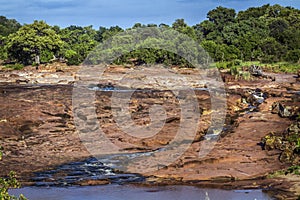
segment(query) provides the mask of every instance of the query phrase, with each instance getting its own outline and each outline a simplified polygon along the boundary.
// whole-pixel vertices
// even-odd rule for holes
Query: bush
[[[80,56],[76,51],[72,50],[67,50],[64,55],[64,56],[67,60],[67,64],[70,65],[79,65],[81,63]]]
[[[266,55],[261,59],[261,63],[274,63],[279,62],[279,60],[276,56],[272,55]]]
[[[239,75],[239,71],[238,67],[234,66],[230,68],[230,74],[234,76]]]
[[[52,52],[48,50],[44,50],[46,51],[42,51],[40,57],[40,62],[43,63],[48,63],[52,58],[53,60],[54,55],[53,52]]]
[[[225,62],[217,62],[216,65],[217,68],[220,69],[227,69],[227,63]]]
[[[235,66],[241,66],[242,62],[242,60],[236,59],[233,61]]]
[[[280,162],[290,163],[298,165],[300,164],[299,159],[300,154],[299,150],[300,144],[300,121],[295,121],[297,122],[292,123],[285,132],[279,133],[270,133],[262,139],[263,148],[267,150],[277,149],[281,151],[279,158]]]
[[[300,166],[296,165],[292,165],[294,166],[290,166],[286,171],[286,173],[298,175],[300,175]]]
[[[242,72],[241,77],[243,80],[247,80],[247,81],[251,79],[251,75],[250,72]]]
[[[300,68],[300,65],[299,64],[283,63],[279,63],[278,66],[277,70],[276,68],[274,68],[278,71],[288,73],[297,73]]]
[[[292,50],[288,51],[286,55],[285,60],[289,62],[296,63],[300,61],[300,49],[295,49],[297,50]]]
[[[16,70],[20,70],[24,68],[24,65],[22,64],[17,63],[15,64],[9,64],[5,66],[6,68]]]

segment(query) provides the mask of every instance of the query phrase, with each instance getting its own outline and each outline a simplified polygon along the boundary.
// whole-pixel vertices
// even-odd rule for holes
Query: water
[[[206,199],[215,200],[264,200],[271,200],[271,198],[260,190],[231,190],[209,189],[203,189],[192,186],[168,186],[146,187],[142,187],[131,185],[107,185],[105,186],[70,187],[64,188],[51,187],[47,188],[35,187],[27,187],[20,189],[10,191],[11,194],[17,195],[22,193],[31,200],[106,200],[208,200]]]
[[[271,200],[271,198],[260,190],[232,190],[210,189],[203,189],[193,186],[154,186],[148,187],[136,186],[140,183],[144,182],[144,178],[142,176],[135,174],[124,174],[115,172],[113,169],[104,164],[105,160],[100,161],[95,158],[91,158],[78,162],[74,162],[59,166],[55,169],[43,172],[39,172],[35,173],[35,177],[30,178],[36,185],[19,189],[10,190],[10,194],[16,195],[23,194],[30,200],[108,200],[161,200],[180,200],[184,199],[193,200],[221,200],[255,200]],[[100,186],[78,186],[78,182],[87,180],[109,180],[112,184]],[[114,157],[108,157],[107,160],[114,160]],[[131,182],[138,183],[134,185],[127,183],[133,183]]]
[[[144,89],[128,88],[120,87],[116,87],[110,84],[106,85],[100,85],[92,84],[88,86],[88,89],[94,91],[106,91],[123,92],[128,92],[145,91],[149,92],[154,91],[162,91],[162,90]],[[189,88],[195,91],[209,91],[208,88]]]
[[[47,187],[52,186],[59,187],[72,186],[77,185],[81,182],[89,180],[108,180],[112,183],[119,184],[137,182],[143,182],[144,178],[138,174],[120,173],[116,173],[114,169],[105,165],[103,162],[101,162],[95,158],[89,158],[85,160],[77,162],[73,162],[59,166],[52,170],[41,172],[36,172],[34,177],[29,180],[33,182],[35,186],[42,186]]]

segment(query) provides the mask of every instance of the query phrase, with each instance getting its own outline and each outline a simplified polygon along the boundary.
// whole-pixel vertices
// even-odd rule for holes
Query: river
[[[192,186],[168,186],[146,187],[142,187],[131,185],[123,185],[114,184],[110,185],[101,186],[69,187],[27,187],[10,191],[11,194],[17,195],[21,193],[31,200],[107,200],[176,200],[242,200],[269,200],[273,199],[260,190],[231,190],[209,189],[204,189]]]
[[[171,186],[149,186],[151,187],[139,186],[146,180],[141,176],[137,174],[116,173],[113,169],[106,166],[101,162],[93,157],[85,160],[77,162],[73,162],[59,166],[57,168],[47,171],[35,173],[35,177],[32,177],[31,180],[35,186],[21,188],[21,189],[10,190],[11,194],[16,195],[23,194],[30,200],[101,200],[156,200],[180,200],[184,199],[193,200],[221,200],[219,199],[226,200],[268,200],[273,199],[261,190],[232,190],[210,189],[202,188],[194,186],[185,186],[181,185]],[[78,182],[92,180],[106,180],[109,179],[111,184],[99,186],[78,186]]]

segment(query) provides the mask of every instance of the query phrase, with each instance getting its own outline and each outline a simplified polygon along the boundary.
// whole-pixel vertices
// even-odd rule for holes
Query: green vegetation
[[[179,33],[172,29],[163,29],[150,28],[146,29],[134,29],[128,30],[99,45],[92,54],[90,54],[86,61],[91,64],[108,63],[114,62],[118,64],[128,63],[132,62],[138,65],[145,64],[149,64],[162,63],[166,65],[176,65],[188,67],[192,67],[190,63],[207,63],[208,55],[195,41],[189,40],[188,36]],[[178,52],[178,54],[172,53],[174,52]],[[149,37],[150,34],[153,37]],[[161,49],[162,46],[165,49]]]
[[[231,71],[233,70],[237,70],[241,71],[243,67],[248,67],[252,65],[262,66],[262,67],[264,71],[273,72],[278,73],[276,72],[293,73],[297,73],[300,68],[300,63],[280,62],[269,64],[262,63],[258,61],[249,61],[233,60],[234,61],[220,62],[216,62],[213,67],[217,67],[219,69],[227,69]],[[231,69],[233,68],[238,68],[236,69]]]
[[[291,174],[294,175],[298,175],[299,177],[300,173],[300,166],[298,165],[293,165],[284,170],[275,171],[274,173],[268,175],[268,178],[274,178],[279,176]]]
[[[49,61],[49,57],[54,56],[60,49],[63,43],[59,35],[57,35],[53,29],[43,21],[35,21],[33,24],[25,25],[19,29],[16,33],[10,34],[7,41],[6,46],[8,53],[9,58],[14,59],[19,62],[25,64],[31,64],[35,63],[39,65],[41,60]]]
[[[129,30],[146,27],[158,27],[162,29],[173,29],[188,36],[200,44],[218,64],[218,68],[230,68],[236,66],[250,66],[244,63],[256,61],[263,65],[266,63],[272,63],[271,69],[274,71],[293,72],[299,69],[300,51],[300,10],[290,7],[284,7],[277,4],[273,5],[268,4],[260,7],[252,7],[244,11],[237,12],[232,8],[218,7],[212,10],[207,13],[207,19],[195,25],[191,26],[187,25],[184,19],[177,19],[171,26],[164,24],[157,25],[151,24],[146,25],[139,23],[134,24]],[[4,60],[7,62],[17,62],[25,65],[32,64],[47,63],[57,59],[66,60],[69,65],[76,65],[82,63],[86,57],[99,43],[107,40],[115,35],[126,31],[118,26],[114,26],[107,28],[100,26],[97,31],[91,26],[84,27],[76,26],[70,26],[63,29],[57,26],[50,26],[42,21],[34,21],[33,24],[26,24],[22,26],[15,20],[6,18],[2,16],[0,19],[0,60]],[[130,63],[128,64],[160,63],[190,67],[187,61],[169,52],[153,48],[141,49],[131,52],[112,62],[119,64]],[[134,38],[118,37],[117,40],[126,40],[129,42]],[[146,41],[150,44],[157,41]],[[248,73],[242,76],[248,76]]]
[[[5,65],[5,68],[10,69],[16,70],[20,70],[24,68],[24,65],[22,64],[17,63],[15,64],[9,64]]]
[[[0,199],[3,200],[26,200],[26,198],[22,195],[21,195],[18,197],[13,196],[9,195],[8,190],[11,188],[18,188],[20,187],[20,183],[18,182],[16,178],[16,174],[14,172],[10,172],[8,177],[6,178],[0,178]],[[2,159],[2,149],[0,146],[0,162]]]
[[[300,122],[298,119],[295,123],[291,124],[287,130],[288,131],[286,131],[282,133],[270,133],[267,135],[262,139],[262,143],[263,145],[266,150],[270,150],[277,149],[281,151],[280,155],[279,160],[286,163],[290,163],[295,165],[299,165],[300,163]]]

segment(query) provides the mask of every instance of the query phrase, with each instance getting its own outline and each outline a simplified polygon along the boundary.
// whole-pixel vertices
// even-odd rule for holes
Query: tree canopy
[[[8,50],[9,57],[25,64],[40,63],[40,59],[48,61],[50,56],[50,58],[57,54],[63,44],[63,42],[58,34],[56,34],[54,30],[49,25],[42,21],[34,21],[34,23],[32,24],[22,26],[17,32],[9,35],[8,40],[6,45]]]
[[[230,61],[238,59],[244,61],[279,62],[277,61],[299,62],[300,56],[300,10],[290,7],[284,7],[277,4],[273,5],[268,4],[260,7],[251,7],[246,10],[237,12],[233,8],[218,7],[212,10],[207,13],[207,19],[190,27],[183,19],[176,19],[172,25],[162,24],[147,24],[135,23],[132,28],[126,29],[128,30],[146,27],[157,27],[161,29],[173,29],[188,36],[199,43],[209,54],[216,61]],[[8,19],[2,16],[0,19],[0,60],[10,59],[23,64],[30,64],[42,62],[49,62],[53,57],[66,59],[69,65],[76,65],[82,63],[89,53],[99,44],[122,32],[127,31],[118,26],[112,26],[108,28],[101,26],[96,31],[92,26],[82,27],[73,25],[63,29],[58,26],[51,26],[42,21],[35,21],[31,24],[26,24],[22,26],[14,19]],[[139,64],[150,62],[156,62],[169,64],[188,65],[187,62],[170,52],[153,48],[144,48],[124,55],[114,62],[122,64],[134,60]],[[119,42],[125,40],[129,42],[135,39],[121,35],[116,37],[114,42]],[[146,43],[155,43],[156,41],[149,39]],[[182,45],[174,39],[180,49]]]

